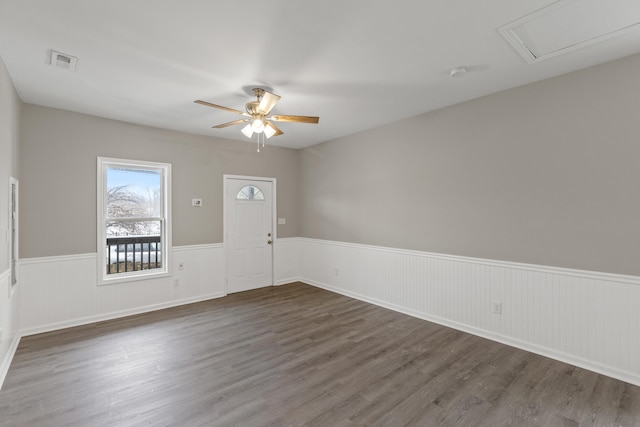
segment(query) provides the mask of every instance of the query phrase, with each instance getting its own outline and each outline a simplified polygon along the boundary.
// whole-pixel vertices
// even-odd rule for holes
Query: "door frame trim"
[[[223,262],[224,294],[228,296],[228,264],[229,260],[228,251],[228,239],[227,196],[228,183],[230,179],[271,182],[272,186],[272,240],[271,275],[271,286],[275,286],[275,265],[277,237],[277,186],[277,182],[276,178],[268,177],[261,177],[241,175],[223,174],[223,243],[224,249]]]
[[[9,210],[8,217],[8,268],[9,273],[8,284],[8,298],[11,299],[14,293],[20,279],[19,275],[18,266],[20,261],[19,252],[19,234],[20,230],[19,207],[19,180],[11,175],[9,178],[8,209]],[[15,210],[16,217],[12,218]],[[13,229],[15,223],[15,234]],[[12,283],[15,277],[16,282]]]

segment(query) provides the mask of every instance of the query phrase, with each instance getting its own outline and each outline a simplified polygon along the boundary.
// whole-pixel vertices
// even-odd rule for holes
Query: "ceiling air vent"
[[[78,59],[78,58],[73,56],[52,50],[51,49],[50,65],[71,71],[75,71]]]
[[[505,39],[530,63],[536,62],[576,50],[628,32],[640,30],[640,1],[636,0],[560,0],[546,7],[506,25],[498,30]]]

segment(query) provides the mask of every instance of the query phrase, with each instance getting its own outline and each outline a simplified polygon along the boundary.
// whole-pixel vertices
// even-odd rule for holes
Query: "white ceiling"
[[[0,0],[0,52],[22,101],[162,128],[246,141],[238,126],[220,130],[210,126],[238,119],[239,115],[194,104],[196,98],[241,110],[253,98],[250,89],[255,86],[268,87],[282,98],[272,113],[320,116],[320,124],[278,123],[285,134],[269,140],[272,145],[301,148],[495,92],[573,71],[640,52],[640,31],[635,30],[544,61],[528,64],[500,35],[497,29],[555,2],[548,0],[276,0],[268,1],[246,0]],[[70,72],[48,65],[50,48],[79,58],[76,72]],[[448,70],[462,65],[470,71],[464,76],[451,78]]]

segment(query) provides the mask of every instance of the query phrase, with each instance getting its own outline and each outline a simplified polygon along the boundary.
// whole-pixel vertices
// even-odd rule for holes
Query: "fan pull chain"
[[[262,146],[264,149],[265,145],[265,137],[264,133],[258,133],[257,135],[256,133],[257,151],[258,152],[260,152],[261,143],[260,142],[260,137],[262,134]]]

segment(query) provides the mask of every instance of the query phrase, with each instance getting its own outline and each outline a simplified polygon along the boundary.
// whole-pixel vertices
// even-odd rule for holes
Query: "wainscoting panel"
[[[618,275],[445,255],[320,240],[300,238],[289,249],[298,255],[300,280],[330,290],[550,357],[635,384],[640,386],[640,277]],[[501,314],[494,313],[494,303],[501,303]]]
[[[21,334],[27,335],[134,314],[219,297],[225,294],[223,276],[223,244],[173,247],[173,276],[169,277],[143,280],[101,286],[97,286],[97,254],[91,254],[25,259],[20,261],[21,282],[20,311]],[[184,269],[178,270],[178,263],[183,263]]]
[[[19,293],[18,289],[12,289],[10,292],[10,269],[0,273],[0,387],[1,387],[20,339],[18,330],[19,328],[17,310],[18,305],[17,300]]]
[[[274,253],[274,270],[275,274],[274,285],[280,285],[290,283],[299,280],[299,265],[300,259],[299,254],[300,238],[281,238],[275,240]]]
[[[632,383],[640,386],[640,277],[619,275],[470,258],[303,238],[288,238],[275,241],[275,284],[300,280],[313,285],[540,354]],[[96,286],[96,254],[27,259],[20,262],[21,279],[14,300],[18,295],[20,334],[26,335],[144,312],[225,295],[223,244],[175,247],[173,277],[102,286]],[[501,303],[501,314],[493,313],[495,303]],[[5,289],[6,276],[0,284],[0,292]],[[178,270],[177,263],[184,263],[184,270]]]

